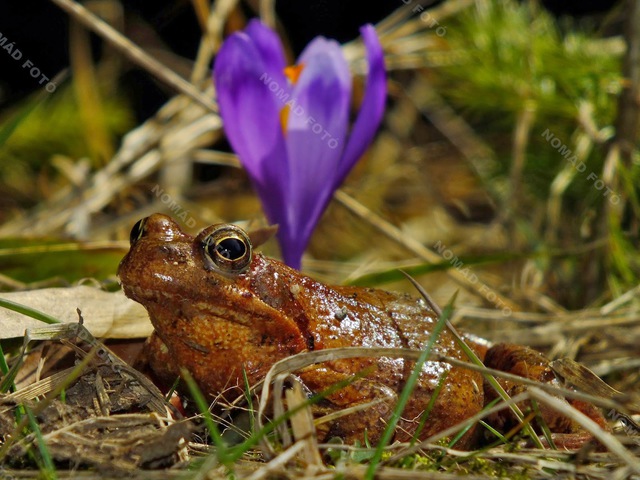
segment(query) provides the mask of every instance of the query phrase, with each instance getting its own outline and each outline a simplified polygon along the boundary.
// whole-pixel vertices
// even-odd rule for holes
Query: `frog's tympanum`
[[[135,224],[131,233],[131,249],[120,264],[118,273],[126,295],[146,306],[157,335],[150,339],[149,364],[158,375],[175,378],[179,367],[186,367],[207,397],[232,401],[243,393],[243,369],[251,385],[261,381],[275,362],[296,353],[338,347],[356,346],[424,349],[436,322],[436,315],[424,302],[407,296],[369,288],[324,285],[275,260],[254,252],[247,234],[235,225],[223,224],[210,226],[194,237],[183,232],[175,222],[165,215],[155,214]],[[414,362],[398,358],[358,358],[331,361],[307,367],[296,373],[310,392],[320,392],[363,371],[368,374],[327,397],[319,408],[325,412],[383,399],[373,406],[319,427],[318,434],[323,439],[338,436],[349,442],[367,437],[375,442],[383,430],[399,394],[414,367]],[[426,362],[396,431],[396,440],[410,440],[442,377],[446,377],[419,437],[425,438],[466,419],[482,409],[489,394],[480,374],[441,362]],[[553,376],[542,355],[524,347],[497,345],[489,349],[473,342],[472,346],[489,365],[544,381],[552,381]],[[451,333],[445,329],[434,343],[434,353],[468,361]],[[585,437],[569,419],[543,411],[546,420],[556,433]],[[455,446],[468,449],[479,439],[472,429]],[[579,408],[604,426],[602,418],[593,406],[580,404]],[[510,429],[508,416],[494,418],[499,428]]]

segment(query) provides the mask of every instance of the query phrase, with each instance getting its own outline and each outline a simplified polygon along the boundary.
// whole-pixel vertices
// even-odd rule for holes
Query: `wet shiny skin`
[[[150,366],[160,377],[175,378],[178,366],[186,366],[210,400],[221,395],[229,402],[242,393],[244,367],[251,385],[261,380],[276,361],[299,352],[338,347],[354,346],[424,348],[435,323],[435,315],[423,302],[407,296],[369,288],[330,286],[318,282],[275,260],[256,253],[237,264],[230,261],[221,266],[216,266],[216,253],[211,245],[220,226],[211,226],[195,237],[186,234],[167,216],[155,214],[133,229],[131,249],[121,262],[118,273],[126,295],[147,307],[158,338],[151,338],[149,355]],[[318,392],[369,367],[370,374],[330,396],[318,409],[326,412],[380,399],[385,400],[363,412],[344,417],[318,429],[321,437],[338,435],[348,441],[362,440],[364,430],[374,442],[381,432],[400,391],[414,366],[412,362],[396,358],[360,358],[332,361],[308,367],[296,373],[311,392]],[[478,412],[485,403],[482,377],[477,373],[440,362],[427,362],[396,433],[396,439],[407,440],[413,434],[437,384],[445,372],[447,377],[420,437],[424,438],[453,425]],[[434,345],[435,353],[466,360],[450,332],[444,330]],[[456,446],[468,449],[478,438],[471,430]],[[523,347],[514,347],[538,358],[543,356]],[[483,359],[487,349],[475,344],[478,353]]]

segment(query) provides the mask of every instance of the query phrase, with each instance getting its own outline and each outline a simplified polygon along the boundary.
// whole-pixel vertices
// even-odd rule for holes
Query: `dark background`
[[[22,65],[28,59],[50,79],[68,66],[68,16],[52,3],[44,0],[3,0],[0,33],[8,39],[5,46],[10,42],[24,54],[20,60],[14,60],[6,50],[0,50],[0,108],[8,106],[43,87]],[[386,0],[374,2],[339,0],[285,0],[277,2],[277,12],[288,34],[294,51],[298,52],[314,37],[321,34],[343,42],[358,36],[358,29],[363,23],[377,22],[402,5],[402,0]],[[124,0],[122,4],[125,12],[125,34],[135,42],[144,47],[147,42],[161,43],[176,54],[187,59],[194,59],[201,34],[189,0],[162,2],[143,0]],[[123,88],[132,104],[139,121],[148,118],[165,100],[167,95],[147,73],[132,66],[122,78]],[[558,1],[548,0],[541,3],[556,15],[589,16],[595,18],[609,11],[617,2],[610,0],[586,0]],[[100,54],[100,42],[94,38],[93,45],[96,56]],[[148,38],[151,31],[153,38]]]

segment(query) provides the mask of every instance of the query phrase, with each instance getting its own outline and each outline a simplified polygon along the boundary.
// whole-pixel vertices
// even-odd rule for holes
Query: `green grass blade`
[[[21,123],[29,116],[40,102],[40,98],[37,97],[26,105],[15,115],[0,126],[0,147],[2,147]]]
[[[431,396],[429,403],[424,411],[421,416],[420,422],[413,436],[411,441],[411,445],[414,445],[419,438],[420,434],[423,429],[427,419],[434,406],[438,396],[441,390],[445,384],[449,373],[447,370],[440,378],[438,383],[434,391]]]
[[[61,321],[43,312],[34,309],[28,306],[20,304],[1,298],[0,299],[0,306],[5,308],[22,314],[40,321],[49,324],[53,324],[62,323]]]
[[[434,344],[442,331],[445,327],[448,319],[453,311],[453,303],[457,295],[457,293],[446,306],[435,325],[428,342],[425,348],[422,352],[398,399],[398,403],[394,409],[373,456],[365,474],[365,479],[373,479],[377,466],[381,461],[385,446],[389,443],[395,431],[395,429],[403,411],[410,398],[412,392],[422,371],[422,367],[429,357]]]
[[[9,370],[8,364],[6,363],[6,359],[3,351],[1,341],[0,343],[0,372],[3,376],[7,374]]]
[[[255,428],[255,412],[253,404],[253,398],[251,393],[251,389],[247,375],[246,370],[243,365],[242,373],[243,375],[244,389],[244,393],[249,415],[249,427],[251,432],[253,432]]]
[[[15,376],[13,375],[9,375],[10,370],[6,361],[2,346],[0,341],[0,371],[2,374],[2,380],[0,383],[0,393],[5,393],[9,391],[14,392],[16,388],[13,380]]]
[[[212,441],[217,450],[217,456],[220,462],[226,465],[229,463],[227,453],[229,448],[224,440],[223,440],[217,425],[214,421],[210,411],[208,403],[189,371],[181,367],[181,376],[184,380],[189,390],[191,396],[204,419],[206,425],[209,430],[209,434]]]
[[[42,435],[40,428],[34,415],[30,408],[25,405],[24,407],[29,421],[29,427],[34,434],[37,440],[38,447],[43,465],[43,469],[40,470],[41,478],[48,480],[55,480],[58,478],[52,458]]]

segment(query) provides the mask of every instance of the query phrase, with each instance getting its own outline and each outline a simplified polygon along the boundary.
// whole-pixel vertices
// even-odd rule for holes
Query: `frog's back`
[[[340,326],[338,330],[343,336],[343,343],[348,343],[353,346],[386,347],[421,349],[426,347],[436,326],[438,316],[423,300],[417,299],[409,295],[372,288],[334,286],[326,288],[323,294],[325,311],[315,317],[327,317],[326,312],[332,312],[333,319],[329,322]],[[433,347],[434,353],[458,357],[458,349],[452,334],[445,328],[440,333]]]

